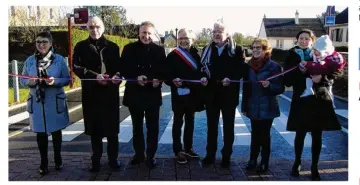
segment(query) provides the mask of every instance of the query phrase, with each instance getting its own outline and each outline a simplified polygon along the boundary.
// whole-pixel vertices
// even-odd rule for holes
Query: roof
[[[335,24],[347,24],[348,22],[348,8],[346,8],[346,9],[342,11],[342,12],[337,15],[336,16],[335,20]]]
[[[264,18],[263,20],[267,37],[292,37],[294,38],[298,32],[299,32],[303,29],[309,29],[313,31],[314,31],[315,35],[319,36],[327,33],[320,19],[316,18],[299,18],[299,24],[295,25],[295,18]]]

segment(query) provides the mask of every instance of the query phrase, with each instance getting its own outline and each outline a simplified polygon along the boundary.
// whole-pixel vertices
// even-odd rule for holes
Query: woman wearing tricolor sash
[[[198,50],[192,45],[194,36],[189,30],[184,28],[179,30],[178,37],[179,47],[175,48],[172,52],[168,54],[166,60],[168,75],[168,79],[165,83],[171,87],[172,109],[174,113],[172,132],[173,142],[173,150],[177,162],[181,164],[187,163],[187,158],[199,158],[199,156],[193,149],[193,140],[194,124],[195,112],[202,111],[204,107],[199,100],[199,91],[201,87],[201,84],[187,81],[185,80],[194,79],[200,79],[202,75],[200,71],[200,57],[198,54]],[[181,140],[181,129],[183,125],[183,120],[185,121],[184,134],[183,140],[184,148],[182,147]]]
[[[214,24],[213,35],[211,43],[204,48],[201,56],[202,71],[205,72],[203,78],[201,78],[204,89],[202,96],[205,100],[205,104],[207,117],[207,124],[208,128],[207,137],[206,157],[202,161],[203,164],[214,164],[216,156],[218,132],[218,126],[221,110],[223,122],[224,145],[221,151],[222,157],[221,166],[225,168],[229,168],[231,155],[233,151],[235,111],[239,103],[240,82],[232,82],[229,80],[240,80],[243,76],[244,63],[245,59],[244,51],[241,46],[237,46],[230,36],[229,32],[224,24],[218,22]]]

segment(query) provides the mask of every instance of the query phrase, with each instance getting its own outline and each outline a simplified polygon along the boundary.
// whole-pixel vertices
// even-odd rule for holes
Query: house
[[[67,18],[63,15],[62,17],[61,12],[61,7],[59,6],[10,6],[8,10],[9,16],[9,27],[13,27],[38,26],[58,26],[62,25],[67,24]]]
[[[170,34],[167,30],[165,33],[165,35],[166,36],[162,37],[162,43],[163,43],[165,47],[171,47],[169,48],[176,47],[177,45],[177,39],[172,30],[171,29]]]
[[[344,10],[335,17],[335,25],[331,26],[329,26],[329,33],[330,37],[333,42],[334,46],[337,47],[348,46],[348,8],[347,8]]]
[[[327,33],[320,19],[318,18],[299,18],[299,14],[297,10],[294,17],[295,18],[266,18],[265,14],[264,16],[259,33],[259,37],[267,38],[270,42],[272,47],[285,50],[292,48],[296,43],[296,34],[303,29],[309,29],[313,30],[316,36],[320,36]]]

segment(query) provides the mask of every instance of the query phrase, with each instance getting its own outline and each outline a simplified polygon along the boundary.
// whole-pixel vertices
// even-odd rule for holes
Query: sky
[[[165,35],[165,31],[167,31],[178,29],[183,27],[192,30],[196,33],[201,31],[204,28],[212,28],[214,23],[221,17],[231,33],[239,32],[247,36],[256,36],[259,32],[262,20],[265,14],[267,18],[294,18],[296,10],[299,12],[299,18],[316,18],[316,15],[320,15],[321,13],[326,11],[326,6],[303,7],[299,6],[287,7],[240,7],[174,7],[176,6],[168,7],[154,7],[124,6],[127,12],[126,14],[128,19],[133,20],[137,25],[146,20],[153,22],[158,32]],[[341,12],[347,7],[341,6],[336,6],[335,10]]]

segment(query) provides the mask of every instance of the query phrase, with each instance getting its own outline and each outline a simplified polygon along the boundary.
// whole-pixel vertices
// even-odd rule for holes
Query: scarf
[[[97,40],[93,40],[93,39],[89,37],[89,45],[90,49],[100,56],[101,64],[101,74],[105,74],[106,72],[106,68],[105,64],[103,60],[103,52],[106,47],[105,46],[107,41],[104,37],[103,35]]]
[[[55,57],[54,50],[53,46],[45,56],[44,56],[37,50],[36,49],[35,55],[37,70],[38,75],[37,73],[38,78],[48,78],[47,69],[51,64]],[[45,95],[45,88],[47,85],[44,80],[40,84],[39,80],[38,80],[36,88],[36,100],[37,102],[44,101]]]
[[[271,55],[267,54],[262,58],[256,58],[252,57],[249,61],[248,63],[250,66],[255,72],[256,73],[258,73],[260,70],[264,65],[269,60],[270,56]]]
[[[204,66],[201,68],[201,72],[206,72],[208,78],[211,78],[210,70],[209,69],[210,64],[211,66],[211,61],[210,61],[212,50],[212,46],[215,44],[214,41],[210,41],[210,43],[204,47],[203,52],[201,59],[201,64]],[[235,55],[235,51],[236,45],[235,41],[231,38],[233,37],[228,37],[224,46],[228,45],[228,55],[232,57]]]

